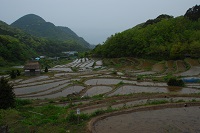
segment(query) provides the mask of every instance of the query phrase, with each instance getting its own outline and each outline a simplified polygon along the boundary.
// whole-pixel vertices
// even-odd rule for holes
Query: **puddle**
[[[171,108],[159,110],[153,110],[136,112],[114,116],[111,116],[98,121],[95,123],[94,128],[95,131],[91,131],[97,133],[130,133],[130,132],[139,133],[143,132],[144,133],[150,132],[155,133],[174,132],[178,133],[189,132],[199,132],[200,130],[199,126],[200,124],[200,108],[198,107],[189,107],[185,108]]]
[[[103,94],[112,90],[112,88],[107,86],[96,86],[91,88],[82,96],[91,96],[89,97],[96,95]]]
[[[42,96],[36,97],[31,97],[28,99],[41,99],[52,98],[65,97],[70,94],[77,93],[78,93],[85,88],[82,86],[71,86],[73,87],[69,87],[60,92],[54,94]]]

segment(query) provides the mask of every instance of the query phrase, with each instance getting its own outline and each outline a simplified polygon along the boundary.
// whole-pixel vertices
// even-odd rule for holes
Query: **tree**
[[[21,75],[21,73],[18,69],[16,75],[19,76]]]
[[[11,79],[12,79],[16,78],[16,74],[14,70],[12,70],[10,74]]]
[[[7,81],[4,77],[0,79],[0,109],[6,109],[10,107],[14,107],[15,103],[15,95],[13,91],[13,86],[8,83],[8,79]]]
[[[47,73],[48,72],[48,68],[46,66],[45,68],[45,72]]]

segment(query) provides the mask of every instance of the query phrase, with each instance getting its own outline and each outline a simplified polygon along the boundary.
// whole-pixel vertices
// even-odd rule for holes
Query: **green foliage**
[[[170,78],[168,82],[167,83],[168,86],[184,86],[184,82],[183,81],[176,78]]]
[[[6,109],[10,107],[14,107],[15,105],[15,95],[13,91],[13,86],[8,83],[8,80],[4,79],[6,78],[1,78],[0,81],[0,109]]]
[[[17,75],[13,69],[10,74],[11,79],[15,79]]]
[[[170,73],[169,73],[165,76],[164,77],[164,81],[169,81],[169,79],[176,78]]]
[[[91,114],[91,117],[94,117],[105,113],[105,110],[101,109],[99,109],[95,111]]]
[[[151,105],[155,105],[169,103],[169,101],[165,100],[149,100],[151,101],[147,101],[147,104]]]
[[[18,108],[22,106],[28,105],[33,103],[31,102],[33,101],[26,99],[17,99],[19,98],[15,99],[15,106]]]
[[[83,122],[84,121],[89,119],[90,117],[90,116],[86,114],[82,114],[82,112],[79,116],[77,113],[76,115],[74,111],[70,111],[66,118],[66,121],[71,124],[79,124]],[[79,120],[79,123],[78,122]]]
[[[143,78],[143,75],[138,75],[137,78],[138,81],[143,80],[144,76]]]
[[[185,58],[185,54],[195,58],[200,57],[200,53],[199,49],[200,45],[200,21],[192,21],[182,16],[180,17],[163,19],[158,22],[143,27],[142,24],[140,25],[109,37],[103,45],[98,45],[93,49],[92,54],[93,56],[98,57],[114,58],[117,57],[137,57],[153,59],[159,60],[166,59],[178,59]]]

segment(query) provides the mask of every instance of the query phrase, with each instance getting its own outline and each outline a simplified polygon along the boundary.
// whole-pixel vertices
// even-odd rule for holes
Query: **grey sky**
[[[161,14],[166,14],[176,16],[184,15],[187,9],[197,4],[200,4],[200,0],[0,0],[0,20],[10,24],[19,18],[25,15],[30,13],[38,15],[45,19],[46,21],[54,23],[57,26],[64,26],[68,27],[82,37],[87,41],[92,44],[96,44],[104,42],[110,35],[123,31],[147,20],[155,18]]]

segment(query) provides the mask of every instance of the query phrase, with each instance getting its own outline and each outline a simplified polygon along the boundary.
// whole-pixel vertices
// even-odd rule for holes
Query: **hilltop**
[[[84,40],[84,39],[80,37],[74,32],[69,28],[68,27],[56,26],[52,23],[51,22],[47,22],[41,17],[37,15],[33,14],[29,14],[20,18],[11,24],[11,26],[19,28],[32,35],[39,37],[41,37],[52,40],[66,41],[71,42],[69,41],[73,41],[81,45],[89,48],[90,46],[90,44]]]

